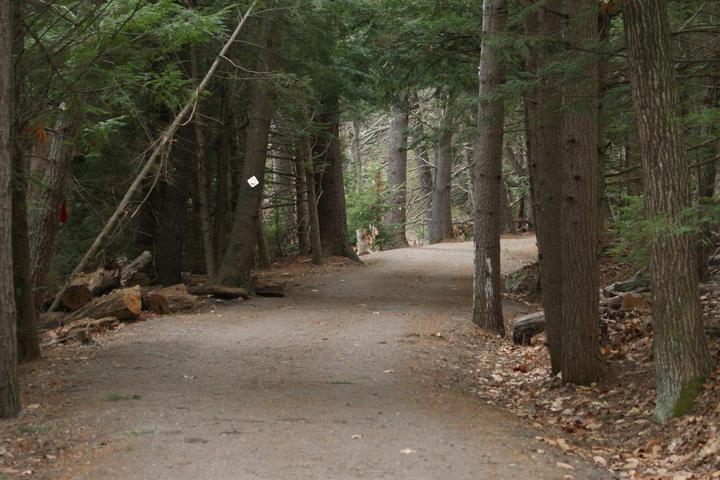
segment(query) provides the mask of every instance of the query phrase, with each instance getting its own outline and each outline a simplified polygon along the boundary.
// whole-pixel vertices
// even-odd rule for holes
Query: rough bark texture
[[[207,169],[207,160],[205,154],[205,139],[201,117],[200,104],[197,104],[193,122],[195,141],[195,160],[197,188],[197,206],[201,225],[205,272],[209,279],[214,279],[216,270],[213,234],[213,229],[210,216],[209,193]],[[189,50],[191,78],[196,86],[199,81],[198,56],[195,46],[190,46]]]
[[[563,299],[562,293],[563,259],[562,245],[564,241],[561,221],[562,185],[558,178],[563,168],[563,159],[561,138],[564,125],[564,116],[562,110],[562,98],[559,88],[559,80],[549,75],[541,75],[536,89],[531,90],[526,99],[526,109],[528,132],[529,169],[534,197],[534,210],[536,222],[536,230],[540,253],[539,258],[543,308],[545,313],[547,337],[551,360],[551,370],[555,374],[561,371],[563,319],[562,309]],[[531,54],[527,61],[528,70],[533,73],[541,72],[558,54],[556,43],[562,33],[563,19],[557,12],[562,12],[562,0],[549,0],[546,4],[547,9],[539,9],[536,14],[529,14],[526,25],[527,36],[537,35],[545,40],[544,46]]]
[[[12,236],[13,268],[17,321],[17,339],[20,360],[26,361],[40,358],[41,354],[37,327],[38,315],[35,300],[31,261],[29,233],[27,199],[28,195],[28,179],[25,153],[27,144],[25,124],[16,108],[13,121],[12,138],[14,145],[12,165]],[[22,21],[22,10],[19,2],[13,6],[13,41],[19,52],[23,48],[24,36],[24,27]],[[17,68],[13,73],[14,79],[14,101],[16,107],[20,105],[22,78],[21,68]]]
[[[232,90],[227,86],[223,91],[222,114],[223,126],[220,136],[219,152],[217,162],[217,184],[215,198],[215,204],[213,235],[216,272],[220,264],[225,250],[230,212],[230,184],[231,180],[230,163],[235,137],[235,124],[232,106]]]
[[[309,139],[303,141],[303,145],[300,150],[301,154],[299,164],[304,181],[307,186],[307,195],[308,225],[309,243],[312,255],[312,260],[315,265],[321,265],[323,262],[322,247],[317,200],[316,186],[314,179],[314,166],[312,150]]]
[[[356,177],[355,182],[356,188],[356,192],[360,192],[363,181],[363,164],[361,150],[361,124],[359,119],[355,118],[352,121],[352,129],[351,150],[353,161],[356,171]]]
[[[20,411],[20,403],[18,379],[17,360],[16,315],[15,310],[12,259],[11,194],[11,179],[13,148],[12,126],[14,122],[13,63],[13,12],[14,2],[7,0],[0,0],[0,418],[14,417]]]
[[[429,161],[429,151],[426,142],[422,139],[423,133],[422,122],[418,122],[414,130],[418,133],[418,138],[415,142],[415,158],[420,195],[420,207],[423,212],[423,220],[429,230],[432,217],[431,212],[433,189],[432,167]]]
[[[298,250],[301,255],[310,253],[310,217],[307,192],[308,184],[306,181],[305,166],[305,160],[302,147],[299,147],[294,166],[295,174],[296,204],[297,219],[296,232],[298,240]]]
[[[627,0],[625,4],[625,27],[632,95],[637,120],[646,191],[645,196],[647,213],[650,219],[665,223],[667,230],[653,237],[651,247],[651,282],[653,289],[654,356],[657,388],[656,414],[661,421],[684,413],[689,410],[710,368],[710,360],[704,335],[698,293],[698,284],[695,258],[696,250],[693,236],[676,232],[681,223],[683,212],[691,203],[687,159],[685,155],[679,116],[679,101],[673,61],[668,20],[667,2],[660,0]]]
[[[40,304],[42,294],[45,289],[51,260],[53,256],[55,239],[58,229],[58,222],[59,214],[66,197],[65,193],[72,163],[71,143],[78,128],[74,125],[70,125],[61,117],[56,123],[54,130],[51,134],[49,147],[47,155],[42,162],[42,179],[39,187],[35,188],[32,197],[34,212],[31,219],[30,230],[30,245],[32,269],[32,278],[35,289],[36,304]]]
[[[250,287],[251,279],[251,271],[255,262],[255,250],[258,238],[258,214],[262,199],[264,184],[264,175],[268,144],[268,138],[275,97],[272,84],[266,79],[259,79],[256,87],[252,105],[250,109],[244,160],[238,185],[238,193],[233,223],[223,261],[219,269],[217,283],[225,286]],[[277,59],[277,48],[279,41],[279,33],[275,22],[267,21],[264,48],[258,60],[257,71],[270,72],[274,70]],[[254,176],[260,183],[252,188],[246,181]]]
[[[386,245],[391,248],[408,247],[406,236],[406,204],[407,170],[408,124],[409,118],[407,110],[400,107],[393,109],[391,121],[388,133],[387,186],[387,196],[388,210],[383,219],[383,223],[390,233],[390,238]]]
[[[598,300],[599,282],[598,241],[598,173],[597,108],[596,101],[598,89],[597,70],[597,60],[593,57],[587,58],[581,50],[597,40],[597,13],[598,4],[596,0],[566,0],[566,8],[570,21],[567,39],[575,49],[572,55],[584,63],[583,74],[567,82],[565,89],[566,108],[564,134],[565,163],[562,172],[562,218],[565,240],[562,245],[564,266],[562,278],[563,297],[562,310],[563,325],[562,356],[562,369],[563,381],[576,384],[586,385],[598,380],[602,374],[599,356],[599,315]]]
[[[315,146],[322,168],[321,172],[316,173],[316,184],[319,188],[318,212],[321,241],[324,255],[332,255],[345,256],[357,261],[357,256],[350,246],[347,235],[347,223],[345,201],[345,193],[341,152],[339,141],[339,104],[338,99],[332,99],[325,102],[325,110],[320,117],[320,122],[325,125],[325,132],[318,137]]]
[[[502,159],[504,116],[504,103],[502,99],[493,98],[504,79],[505,71],[504,61],[496,46],[485,39],[491,38],[504,30],[507,17],[507,0],[485,0],[483,6],[483,39],[479,70],[479,94],[481,101],[478,113],[478,133],[475,154],[475,174],[474,239],[475,249],[474,272],[473,322],[484,329],[504,335],[505,331],[502,313],[501,292],[500,251],[500,226],[503,213],[502,188]]]
[[[429,225],[429,240],[431,244],[453,238],[451,202],[452,158],[453,160],[452,149],[453,134],[448,123],[448,105],[446,105],[442,114],[440,125],[441,132],[437,147],[437,159],[436,172],[431,204],[431,219]]]

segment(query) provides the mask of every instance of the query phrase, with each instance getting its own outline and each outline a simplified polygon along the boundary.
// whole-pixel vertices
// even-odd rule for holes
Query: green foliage
[[[379,233],[376,239],[376,244],[382,246],[383,243],[388,240],[388,233],[382,223],[382,218],[387,210],[387,205],[382,195],[378,193],[374,187],[369,187],[359,192],[347,192],[346,200],[348,231],[348,237],[352,242],[356,237],[356,229],[362,228],[368,229],[370,224],[374,225],[378,229]]]

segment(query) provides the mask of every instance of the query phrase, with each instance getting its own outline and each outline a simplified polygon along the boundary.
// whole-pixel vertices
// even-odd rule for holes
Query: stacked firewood
[[[146,251],[131,262],[116,260],[102,264],[95,272],[78,274],[60,295],[61,311],[41,314],[41,324],[45,330],[54,329],[52,343],[60,343],[70,339],[87,340],[92,333],[113,328],[121,322],[138,319],[143,311],[164,315],[197,310],[202,296],[223,299],[248,299],[250,294],[249,290],[189,281],[190,285],[182,284],[167,286],[151,285],[152,255]],[[255,279],[253,289],[258,296],[284,296],[286,284],[265,280]]]

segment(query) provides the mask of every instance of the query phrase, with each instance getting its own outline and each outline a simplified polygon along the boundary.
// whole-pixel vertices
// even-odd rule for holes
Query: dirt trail
[[[238,305],[227,305],[211,313],[158,319],[136,324],[101,339],[103,346],[64,380],[66,403],[56,417],[68,419],[56,427],[81,432],[86,443],[73,459],[57,463],[46,478],[187,480],[260,479],[522,479],[605,478],[605,474],[558,452],[535,453],[537,449],[549,449],[533,440],[537,434],[501,410],[484,406],[475,397],[440,386],[419,351],[437,323],[468,321],[471,302],[472,244],[464,243],[391,251],[364,257],[367,267],[349,267],[328,275],[309,275],[283,299],[255,299]],[[535,257],[534,238],[504,239],[504,271],[514,270]],[[575,469],[556,465],[558,461],[573,465]]]

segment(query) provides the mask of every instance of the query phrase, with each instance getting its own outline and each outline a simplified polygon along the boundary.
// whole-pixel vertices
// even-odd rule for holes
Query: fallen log
[[[97,298],[85,306],[68,316],[67,322],[84,318],[99,319],[109,317],[114,317],[120,320],[132,319],[137,317],[142,310],[142,295],[139,287],[132,287],[130,288],[115,290],[101,297]]]
[[[144,251],[142,254],[122,268],[120,276],[120,281],[122,286],[134,286],[130,284],[135,277],[136,279],[138,274],[143,274],[147,279],[147,275],[145,275],[152,264],[153,259],[152,254],[148,251]]]
[[[90,291],[93,296],[98,296],[120,287],[120,278],[118,270],[107,269],[101,267],[90,274],[82,273],[75,277],[70,284],[69,288],[73,286],[84,286]],[[60,297],[62,300],[64,290]]]
[[[67,314],[63,312],[46,312],[39,315],[39,326],[41,330],[49,330],[57,328],[63,326],[66,320]]]
[[[248,299],[250,295],[246,289],[242,288],[227,287],[216,285],[197,285],[188,288],[188,292],[195,295],[206,295],[224,299],[234,299],[239,298]]]
[[[253,290],[256,295],[266,297],[284,297],[286,294],[287,282],[275,282],[267,280],[257,280],[253,285]]]
[[[168,314],[183,311],[191,311],[196,309],[198,305],[198,299],[196,295],[190,293],[186,285],[182,284],[178,284],[173,286],[156,288],[143,289],[142,294],[142,303],[144,308],[158,314]]]
[[[544,312],[542,311],[537,312],[521,316],[515,319],[513,323],[513,343],[521,345],[529,345],[534,336],[544,331],[545,321]]]
[[[91,301],[94,297],[94,296],[90,289],[84,283],[72,284],[62,293],[61,302],[65,309],[72,312],[79,309]]]

